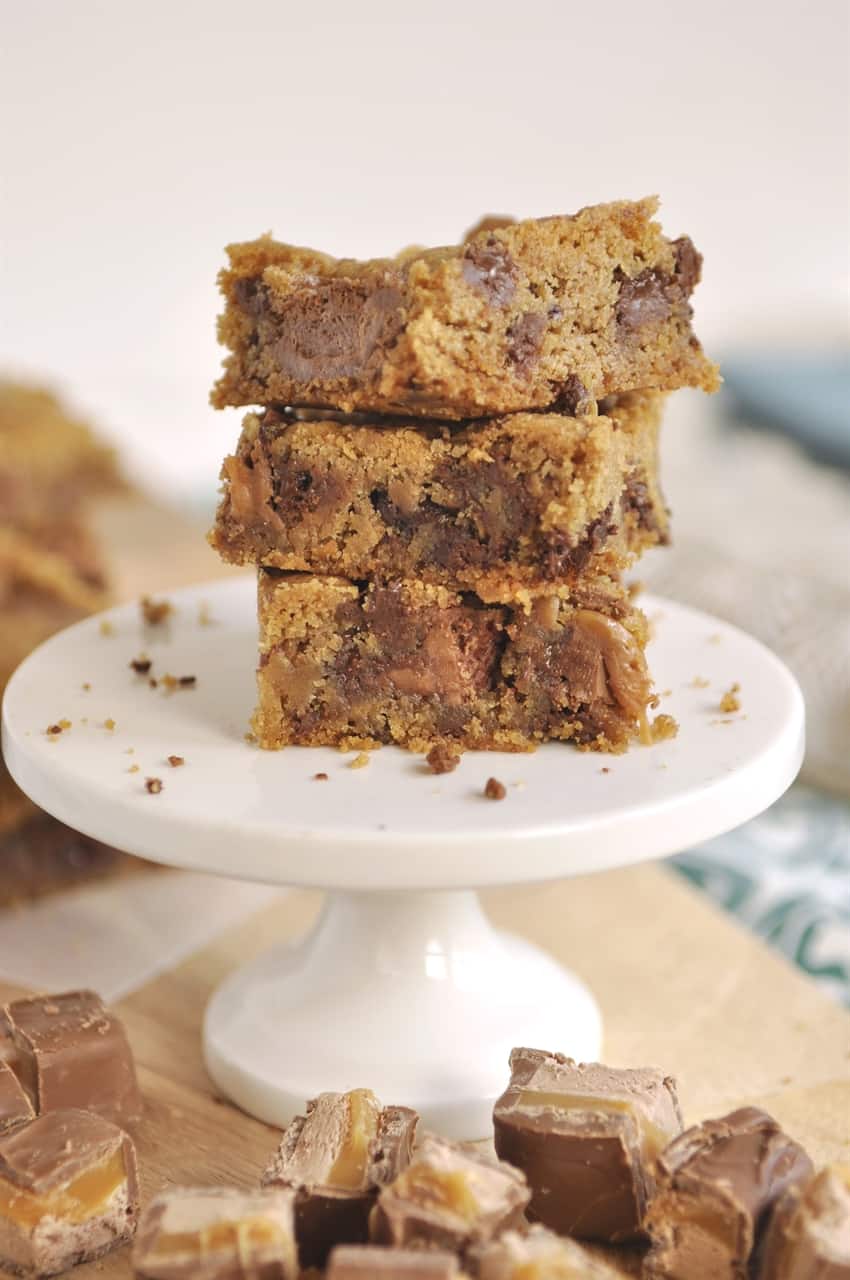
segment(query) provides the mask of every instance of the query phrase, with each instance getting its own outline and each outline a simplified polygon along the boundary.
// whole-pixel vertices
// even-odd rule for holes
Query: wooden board
[[[754,1103],[770,1109],[809,1150],[817,1163],[850,1157],[850,1079],[850,1016],[671,873],[652,865],[534,889],[487,894],[485,902],[494,921],[544,946],[586,978],[601,1001],[606,1023],[605,1059],[618,1065],[658,1064],[677,1075],[687,1121],[722,1112],[737,1104]],[[321,902],[318,894],[293,893],[118,1004],[136,1053],[148,1108],[136,1132],[145,1198],[164,1186],[185,1182],[255,1185],[276,1144],[277,1134],[218,1098],[205,1074],[200,1053],[200,1029],[204,1005],[217,982],[235,966],[276,942],[297,936],[312,924]],[[127,1250],[76,1272],[80,1280],[129,1276]],[[0,987],[0,998],[9,998],[14,990]]]
[[[815,1161],[850,1160],[850,1015],[673,873],[650,865],[542,887],[487,893],[484,903],[495,922],[543,946],[582,975],[600,1000],[606,1024],[605,1059],[616,1065],[656,1064],[677,1075],[687,1120],[692,1121],[749,1102],[767,1107],[808,1147]],[[205,1001],[226,973],[273,943],[298,936],[313,923],[320,903],[318,894],[293,893],[122,1001],[117,1009],[126,1022],[139,1065],[147,1106],[137,1137],[145,1199],[162,1187],[183,1182],[254,1185],[276,1144],[276,1132],[246,1116],[216,1096],[201,1064],[200,1029]],[[176,517],[140,503],[104,515],[117,551],[122,597],[164,590],[223,572],[200,534]],[[79,1280],[111,1280],[131,1274],[126,1249],[75,1273]],[[0,1000],[16,993],[0,984]]]

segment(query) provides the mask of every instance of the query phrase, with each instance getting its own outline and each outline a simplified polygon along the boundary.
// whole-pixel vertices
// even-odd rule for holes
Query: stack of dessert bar
[[[120,481],[112,452],[97,441],[86,426],[70,418],[55,398],[43,389],[0,380],[0,695],[14,669],[35,646],[56,630],[101,607],[106,603],[105,575],[100,555],[87,522],[87,508],[94,497],[119,489]],[[13,829],[35,810],[12,782],[0,758],[0,836]]]
[[[687,236],[670,242],[653,219],[655,200],[590,207],[574,215],[519,222],[487,218],[457,247],[407,250],[394,259],[356,263],[281,244],[269,237],[232,246],[220,282],[226,301],[219,332],[230,353],[212,399],[216,406],[251,406],[237,449],[224,463],[222,498],[211,540],[225,560],[259,567],[260,665],[255,735],[263,748],[293,743],[363,748],[391,741],[415,750],[470,748],[525,749],[544,739],[567,739],[594,749],[621,750],[634,739],[652,740],[648,711],[654,700],[644,655],[648,626],[623,585],[622,573],[645,549],[668,540],[668,516],[658,482],[658,436],[666,392],[685,386],[714,390],[720,378],[692,332],[690,298],[702,261]],[[670,731],[669,719],[660,717],[654,735]]]

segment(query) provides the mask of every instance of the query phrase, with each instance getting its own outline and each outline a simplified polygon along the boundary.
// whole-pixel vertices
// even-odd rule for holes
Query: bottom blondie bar
[[[568,590],[507,605],[483,604],[476,596],[408,579],[382,585],[261,568],[259,575],[260,662],[258,674],[259,704],[252,723],[259,745],[272,750],[289,744],[367,747],[393,742],[421,752],[443,741],[469,748],[527,750],[545,739],[571,740],[589,749],[621,751],[634,739],[652,740],[646,711],[654,702],[644,654],[648,624],[617,581],[597,578]]]

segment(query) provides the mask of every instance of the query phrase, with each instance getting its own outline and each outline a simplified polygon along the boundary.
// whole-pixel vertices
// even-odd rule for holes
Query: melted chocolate
[[[403,297],[397,282],[389,281],[378,290],[343,279],[327,281],[317,286],[305,286],[293,293],[276,317],[280,335],[274,343],[273,355],[282,373],[291,378],[305,382],[363,376],[373,363],[379,363],[381,352],[395,340],[403,325],[402,307]]]

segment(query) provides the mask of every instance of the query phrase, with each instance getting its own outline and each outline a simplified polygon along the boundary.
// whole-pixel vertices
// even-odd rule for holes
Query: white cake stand
[[[507,1052],[517,1043],[554,1049],[588,1060],[601,1053],[601,1019],[595,1000],[580,982],[531,944],[491,929],[474,889],[573,876],[670,854],[737,826],[771,804],[795,778],[803,755],[804,713],[800,690],[784,666],[759,643],[726,624],[663,600],[642,601],[657,630],[649,655],[662,704],[681,723],[678,738],[611,758],[554,743],[530,755],[469,753],[454,773],[436,778],[418,757],[388,747],[371,755],[367,768],[351,769],[352,757],[327,748],[264,753],[244,739],[252,706],[256,640],[253,578],[239,578],[173,594],[171,620],[158,627],[144,626],[137,605],[123,606],[52,637],[22,664],[8,686],[3,707],[3,749],[10,774],[37,804],[71,826],[128,852],[178,866],[283,885],[314,886],[330,891],[319,923],[304,941],[280,947],[232,975],[214,994],[205,1016],[204,1051],[209,1072],[220,1089],[250,1113],[283,1126],[317,1091],[369,1086],[388,1102],[415,1106],[430,1125],[451,1136],[477,1137],[489,1132],[491,1103],[505,1085]],[[144,651],[153,661],[151,675],[196,676],[195,688],[153,688],[128,665]],[[725,716],[718,701],[734,681],[741,685],[742,712]],[[491,774],[508,788],[501,803],[482,796]],[[145,790],[146,776],[163,780],[159,795]],[[72,727],[50,736],[46,728],[65,719]],[[182,768],[168,765],[170,754],[185,758]]]

